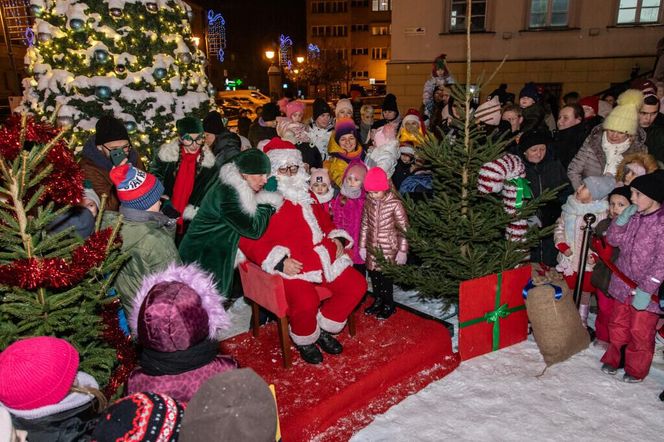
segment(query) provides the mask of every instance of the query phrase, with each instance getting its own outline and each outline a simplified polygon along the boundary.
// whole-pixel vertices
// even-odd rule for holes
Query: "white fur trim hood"
[[[239,201],[243,211],[252,216],[256,211],[258,204],[268,204],[278,210],[283,203],[283,198],[280,194],[273,192],[261,191],[257,193],[253,191],[247,182],[242,176],[237,167],[232,161],[224,165],[220,168],[219,175],[221,182],[233,188],[237,192]]]
[[[180,148],[178,140],[174,140],[161,146],[158,151],[158,158],[164,162],[175,162],[179,161],[180,153]],[[215,164],[215,156],[208,146],[204,145],[201,149],[201,153],[203,157],[201,163],[201,167],[208,168],[212,168]]]

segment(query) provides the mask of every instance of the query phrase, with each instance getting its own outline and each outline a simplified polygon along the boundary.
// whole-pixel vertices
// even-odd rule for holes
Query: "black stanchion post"
[[[573,296],[577,309],[579,308],[584,280],[585,269],[586,265],[592,231],[592,225],[596,219],[595,215],[588,213],[583,217],[585,225],[582,229],[584,230],[580,253],[579,265],[577,271],[577,278]]]

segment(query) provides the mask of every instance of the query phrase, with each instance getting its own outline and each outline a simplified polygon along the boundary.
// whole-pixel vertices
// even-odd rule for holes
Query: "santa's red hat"
[[[284,166],[295,165],[302,166],[303,164],[301,152],[296,148],[294,144],[278,137],[274,137],[263,147],[263,151],[270,159],[272,174],[276,174],[276,170]]]

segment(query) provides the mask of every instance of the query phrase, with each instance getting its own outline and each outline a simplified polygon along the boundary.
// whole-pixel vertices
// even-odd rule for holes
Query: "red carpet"
[[[458,354],[452,352],[452,345],[448,330],[440,323],[422,318],[399,309],[389,320],[384,322],[357,312],[357,335],[351,338],[345,329],[339,336],[345,352],[337,356],[324,354],[325,361],[317,366],[304,363],[293,346],[293,365],[289,370],[283,369],[276,324],[272,323],[261,328],[261,334],[257,340],[248,332],[222,342],[223,351],[234,356],[242,366],[252,368],[268,382],[275,385],[282,433],[284,442],[317,440],[324,441],[346,441],[357,431],[370,423],[374,415],[385,412],[388,408],[454,370],[459,364]]]

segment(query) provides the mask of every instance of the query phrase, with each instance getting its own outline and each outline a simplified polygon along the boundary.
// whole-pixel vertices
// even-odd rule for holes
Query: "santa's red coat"
[[[263,236],[256,240],[241,237],[239,244],[240,249],[249,260],[260,265],[264,271],[273,274],[278,274],[286,279],[298,279],[316,283],[332,282],[347,268],[353,265],[351,258],[345,253],[336,259],[337,247],[334,238],[342,238],[346,240],[346,249],[350,249],[353,244],[352,238],[344,230],[336,229],[329,215],[319,203],[294,203],[286,199],[280,209],[273,215]],[[303,270],[299,274],[290,276],[274,269],[286,256],[303,263]]]

